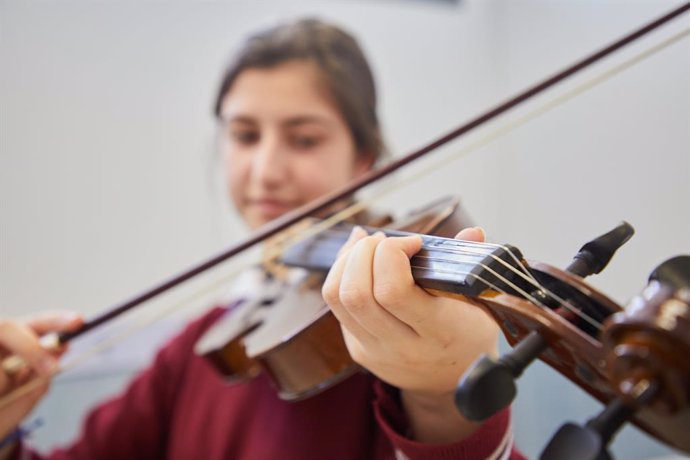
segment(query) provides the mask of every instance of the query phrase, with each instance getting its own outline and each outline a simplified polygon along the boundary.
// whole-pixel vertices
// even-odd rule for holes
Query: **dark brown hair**
[[[214,111],[216,116],[220,116],[222,100],[242,71],[251,68],[269,68],[291,60],[308,60],[317,64],[325,82],[331,93],[352,134],[358,153],[372,158],[375,162],[383,153],[384,147],[376,110],[376,91],[372,71],[356,39],[340,28],[316,19],[303,19],[270,28],[248,38],[241,48],[225,72],[216,99]]]

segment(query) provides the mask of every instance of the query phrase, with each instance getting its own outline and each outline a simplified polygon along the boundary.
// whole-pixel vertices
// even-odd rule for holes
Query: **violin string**
[[[484,283],[485,284],[491,289],[492,289],[496,292],[505,293],[502,289],[495,285],[491,282],[475,275],[471,274],[474,277],[479,281]],[[589,324],[591,324],[599,331],[601,331],[601,328],[596,320],[592,319],[592,323]]]
[[[541,307],[548,309],[541,301],[525,291],[486,265],[482,264],[483,267],[492,274],[507,285],[521,294],[532,303]],[[500,293],[508,294],[506,291],[490,282],[479,275],[469,272],[448,271],[442,270],[434,270],[434,272],[456,275],[471,276]],[[413,266],[415,268],[426,269],[425,267]]]
[[[516,265],[515,267],[493,253],[483,254],[485,257],[489,257],[529,283],[539,290],[550,296],[561,303],[565,301],[553,293],[544,286],[540,284],[536,278],[524,265],[517,257],[514,253],[513,249],[509,246],[501,245],[500,247],[510,255]],[[473,254],[477,254],[472,251],[468,251],[467,249],[462,249],[458,251],[446,251],[453,253],[464,254],[468,253]],[[446,260],[443,262],[453,262],[453,260]]]
[[[511,247],[504,245],[497,245],[508,253],[517,266],[511,265],[506,261],[492,253],[486,255],[533,286],[571,312],[586,321],[599,330],[603,327],[601,324],[590,316],[585,313],[540,283],[536,278],[518,258]],[[477,264],[497,275],[492,269],[483,263]],[[457,252],[461,254],[471,252],[472,251],[463,248]],[[454,260],[444,260],[444,262],[454,262]],[[458,240],[450,240],[451,247],[453,242]],[[446,249],[447,252],[454,252]]]
[[[522,278],[537,289],[542,291],[542,293],[550,297],[572,313],[589,323],[600,331],[603,327],[602,324],[573,305],[568,301],[547,288],[539,282],[536,278],[523,264],[517,257],[511,247],[504,245],[499,246],[508,253],[516,264],[522,270],[517,270],[511,265],[493,253],[488,254],[488,256]],[[482,262],[481,266],[488,268]],[[462,251],[467,252],[464,248]]]
[[[480,266],[527,299],[534,304],[546,309],[550,310],[552,309],[517,285],[497,272],[492,267],[480,262]],[[563,306],[581,319],[587,322],[599,331],[603,328],[603,324],[565,300],[547,290],[543,290],[546,295],[551,296]],[[476,273],[452,270],[436,269],[430,269],[426,267],[412,265],[412,268],[416,268],[427,271],[432,270],[436,273],[445,274],[455,276],[471,276],[501,293],[508,294],[506,291],[496,286]]]
[[[515,254],[513,248],[510,247],[504,244],[496,244],[495,247],[502,249],[511,257],[517,266],[523,268],[522,273],[524,273],[527,277],[531,279],[533,283],[536,283],[535,286],[538,284],[538,280],[534,276],[522,263]],[[502,259],[498,258],[499,262],[505,265],[506,263]],[[454,245],[453,244],[451,239],[450,246]],[[495,255],[491,256],[496,259]],[[526,282],[528,280],[525,278]]]
[[[515,273],[544,294],[559,303],[558,304],[599,330],[603,329],[603,324],[598,321],[557,294],[540,283],[536,278],[523,264],[518,258],[510,247],[505,245],[498,245],[507,252],[516,264],[521,270],[514,270],[514,267],[499,257],[492,253],[487,255],[493,259]],[[484,263],[480,264],[485,267]]]
[[[603,330],[603,323],[598,321],[590,315],[586,313],[581,309],[576,307],[568,301],[542,286],[541,291],[546,295],[556,300],[558,304],[566,309],[595,328],[599,332]],[[547,309],[551,309],[540,301],[536,302],[541,306]],[[497,274],[490,267],[486,267],[487,270],[491,272],[496,276]],[[530,298],[534,299],[535,298],[530,295]],[[524,291],[518,291],[524,294]],[[473,273],[472,276],[477,277]],[[483,282],[488,283],[484,279]]]

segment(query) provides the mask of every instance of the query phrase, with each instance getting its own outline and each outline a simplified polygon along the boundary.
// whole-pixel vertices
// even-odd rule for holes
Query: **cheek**
[[[242,191],[245,189],[247,180],[247,170],[248,166],[247,162],[242,160],[242,156],[235,154],[231,151],[226,151],[223,156],[224,158],[224,165],[225,179],[227,186],[227,190],[230,197],[237,207],[241,203],[242,195]]]
[[[313,199],[342,187],[353,179],[353,165],[348,156],[336,155],[327,155],[311,159],[315,161],[304,161],[298,167],[294,169],[295,173],[299,175],[298,181],[306,198]]]

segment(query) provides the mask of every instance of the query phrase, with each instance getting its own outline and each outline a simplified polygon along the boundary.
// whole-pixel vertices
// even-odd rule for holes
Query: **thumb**
[[[45,311],[26,319],[27,325],[39,334],[43,334],[49,332],[71,330],[75,329],[82,325],[84,321],[84,319],[79,313],[71,311]]]

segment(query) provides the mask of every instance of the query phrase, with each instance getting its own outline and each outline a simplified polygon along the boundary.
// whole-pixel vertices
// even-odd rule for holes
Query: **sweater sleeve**
[[[23,444],[18,445],[12,458],[18,460],[30,459],[35,460],[87,460],[91,459],[108,460],[128,459],[133,460],[152,460],[165,458],[168,432],[168,422],[172,419],[178,385],[184,374],[184,369],[191,355],[192,346],[200,330],[218,316],[219,311],[215,310],[191,325],[159,351],[153,364],[134,379],[124,393],[101,405],[90,413],[84,423],[79,439],[69,447],[53,451],[50,455],[45,456],[30,450]]]
[[[374,403],[375,416],[379,425],[390,441],[395,450],[395,459],[400,460],[453,460],[464,459],[521,460],[525,458],[512,447],[513,443],[509,409],[503,410],[483,423],[472,435],[457,443],[443,444],[427,444],[412,440],[404,435],[408,430],[407,418],[400,402],[398,390],[378,380],[375,385],[376,397]]]

